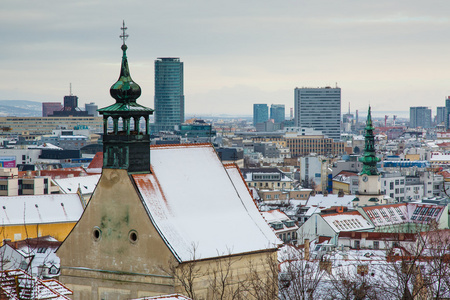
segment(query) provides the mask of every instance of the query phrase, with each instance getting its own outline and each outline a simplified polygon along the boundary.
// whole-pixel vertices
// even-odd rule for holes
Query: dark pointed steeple
[[[141,95],[141,89],[138,84],[133,81],[130,74],[126,53],[127,47],[125,41],[127,37],[125,24],[123,21],[122,33],[121,37],[123,41],[121,48],[123,53],[120,74],[118,81],[110,87],[110,95],[116,100],[116,103],[104,108],[98,110],[103,117],[104,124],[103,147],[104,158],[103,163],[104,168],[126,169],[130,172],[135,173],[143,173],[150,172],[150,144],[149,121],[149,115],[153,114],[153,109],[145,107],[136,103],[136,99]],[[112,131],[108,132],[108,125],[112,122]]]
[[[123,52],[122,58],[121,69],[119,78],[117,82],[111,86],[110,91],[111,96],[118,102],[123,103],[136,102],[136,100],[141,94],[141,89],[139,85],[132,80],[130,73],[126,54],[127,46],[125,43],[125,41],[128,36],[126,33],[127,27],[125,27],[124,21],[122,29],[123,33],[120,37],[122,38],[123,42],[121,48]]]
[[[359,161],[363,163],[363,167],[360,174],[373,175],[379,175],[376,165],[380,160],[376,155],[375,146],[375,139],[373,131],[374,130],[372,122],[371,112],[371,108],[369,105],[368,113],[365,130],[365,145],[364,152],[363,156],[359,158]]]

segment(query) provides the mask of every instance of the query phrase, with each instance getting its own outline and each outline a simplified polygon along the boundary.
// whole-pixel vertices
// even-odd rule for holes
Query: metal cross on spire
[[[123,27],[121,27],[122,32],[122,36],[121,34],[120,37],[123,41],[123,45],[125,45],[125,41],[128,37],[130,35],[126,34],[127,26],[126,28],[125,23],[123,19]]]

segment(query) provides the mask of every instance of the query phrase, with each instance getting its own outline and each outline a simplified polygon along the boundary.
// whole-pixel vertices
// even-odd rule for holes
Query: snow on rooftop
[[[63,148],[57,146],[50,143],[44,143],[44,144],[31,147],[29,148],[32,149],[48,149],[59,150],[63,150]]]
[[[63,192],[67,194],[72,193],[76,193],[79,186],[82,194],[92,194],[100,178],[100,174],[96,175],[82,176],[77,177],[57,179],[52,180],[60,187]]]
[[[401,204],[397,204],[380,206],[372,206],[364,207],[363,209],[366,213],[375,226],[383,226],[395,224],[399,224],[404,223],[408,221],[407,209],[405,203]]]
[[[323,219],[330,225],[335,232],[346,231],[363,230],[374,229],[374,226],[369,223],[359,212],[354,211],[346,213],[341,213],[326,215],[322,215]]]
[[[76,194],[52,194],[48,195],[18,196],[1,196],[0,213],[0,219],[2,226],[13,225],[54,223],[77,222],[83,213],[83,208],[79,196]]]
[[[133,300],[190,300],[192,299],[185,296],[177,294],[172,294],[170,295],[164,295],[151,297],[147,297],[135,299]]]
[[[272,211],[262,212],[262,214],[264,218],[269,224],[275,222],[279,222],[291,220],[287,216],[287,215],[279,210],[270,210]]]
[[[152,165],[152,174],[137,174],[133,176],[151,218],[175,256],[181,261],[193,260],[192,253],[195,247],[196,259],[201,259],[233,254],[276,248],[280,242],[262,217],[249,193],[246,185],[237,169],[229,168],[224,168],[213,147],[209,145],[173,145],[167,146],[151,147]]]
[[[306,205],[306,206],[310,207],[315,205],[315,206],[327,208],[334,206],[344,206],[349,208],[353,208],[352,201],[355,197],[354,195],[345,195],[341,197],[340,197],[336,194],[327,194],[329,195],[325,196],[322,194],[317,194],[314,196],[310,196]]]

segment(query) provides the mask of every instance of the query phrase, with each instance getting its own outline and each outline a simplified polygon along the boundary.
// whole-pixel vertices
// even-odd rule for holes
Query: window
[[[269,193],[267,196],[266,194],[266,199],[271,199],[271,195]]]
[[[354,243],[354,247],[355,249],[359,249],[360,247],[360,241],[359,240],[355,240]]]
[[[37,253],[44,253],[48,250],[47,249],[46,247],[40,247],[39,249],[38,247]]]
[[[374,241],[373,244],[374,249],[378,250],[379,248],[379,241]]]
[[[399,185],[399,180],[395,180],[395,185]]]
[[[390,182],[390,189],[394,189],[394,182]]]

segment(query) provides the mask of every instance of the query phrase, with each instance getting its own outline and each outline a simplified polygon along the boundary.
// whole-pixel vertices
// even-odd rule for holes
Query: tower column
[[[108,135],[107,134],[108,125],[107,127],[108,124],[108,119],[109,118],[105,117],[103,119],[104,135]]]
[[[113,131],[116,136],[118,133],[118,119],[117,117],[113,117]]]

